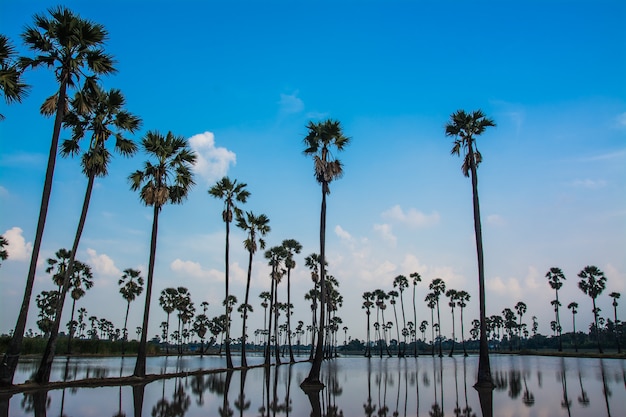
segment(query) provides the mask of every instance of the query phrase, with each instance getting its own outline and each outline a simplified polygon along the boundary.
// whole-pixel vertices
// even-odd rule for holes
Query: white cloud
[[[595,189],[602,188],[606,186],[606,181],[602,180],[596,180],[586,179],[582,180],[578,179],[571,183],[572,186],[590,189]]]
[[[0,197],[7,197],[9,194],[8,190],[5,187],[0,185]]]
[[[121,274],[121,271],[116,267],[114,262],[108,255],[104,254],[99,254],[93,249],[90,248],[86,250],[89,257],[87,264],[91,266],[95,271],[101,274],[111,276],[117,276]]]
[[[486,279],[486,286],[487,290],[495,293],[499,295],[509,297],[512,295],[518,295],[522,293],[522,289],[518,279],[512,277],[505,280],[498,276],[491,279]]]
[[[191,261],[184,261],[177,258],[170,265],[171,271],[179,272],[193,278],[203,280],[218,280],[223,282],[224,278],[224,273],[213,269],[207,270],[203,269],[199,263]]]
[[[298,96],[297,98],[298,91],[297,91],[290,95],[286,94],[281,94],[279,103],[280,107],[280,111],[283,113],[298,113],[304,110],[304,104],[302,100]]]
[[[394,246],[395,246],[397,242],[397,237],[393,234],[392,230],[392,226],[388,224],[374,224],[374,230],[379,233],[380,236],[386,241],[390,243]]]
[[[226,175],[230,164],[236,164],[236,154],[228,149],[221,147],[216,147],[213,133],[208,131],[203,133],[192,136],[189,140],[190,147],[196,152],[197,160],[193,170],[208,183],[206,184],[211,184]]]
[[[497,214],[487,215],[487,224],[495,226],[502,226],[506,224],[506,223],[503,217]]]
[[[625,112],[616,116],[616,121],[618,126],[623,128],[626,127],[626,112]]]
[[[438,223],[440,219],[440,216],[438,212],[434,212],[429,215],[427,215],[411,207],[406,213],[399,205],[396,205],[381,214],[383,218],[403,223],[411,227],[426,227],[434,225]]]
[[[342,240],[351,241],[352,239],[352,237],[350,233],[345,230],[339,225],[337,225],[334,230],[336,235],[342,239]]]
[[[18,227],[13,227],[5,232],[3,235],[9,244],[5,247],[8,253],[9,260],[24,261],[30,258],[32,251],[32,242],[26,242],[22,234],[23,230]]]

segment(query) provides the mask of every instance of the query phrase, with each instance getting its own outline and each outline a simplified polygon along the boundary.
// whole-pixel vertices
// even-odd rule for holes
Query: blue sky
[[[609,280],[599,303],[603,316],[613,316],[608,292],[626,292],[626,33],[626,3],[619,1],[458,1],[220,2],[112,1],[64,3],[83,17],[103,24],[109,32],[106,50],[115,56],[119,73],[103,80],[105,88],[120,88],[127,98],[127,108],[144,119],[137,140],[150,129],[185,136],[199,154],[195,187],[183,205],[164,207],[161,217],[150,334],[156,334],[165,315],[157,304],[158,294],[165,286],[188,286],[196,305],[208,300],[210,316],[222,313],[224,224],[221,220],[221,204],[206,192],[224,174],[248,184],[251,196],[244,208],[270,217],[269,247],[292,237],[305,246],[293,276],[294,319],[308,322],[311,311],[302,297],[312,284],[302,258],[318,249],[320,189],[313,179],[312,162],[302,154],[306,123],[331,118],[340,120],[352,144],[338,156],[344,164],[345,176],[332,185],[328,203],[327,249],[330,273],[338,278],[345,303],[340,314],[353,337],[365,338],[361,293],[378,288],[391,290],[394,276],[419,271],[424,281],[417,288],[419,321],[430,316],[423,302],[430,280],[443,277],[449,288],[464,289],[473,296],[466,318],[477,317],[477,284],[470,181],[461,174],[459,158],[450,155],[451,139],[444,136],[444,126],[453,111],[481,109],[498,124],[477,140],[484,160],[478,171],[484,236],[488,315],[521,301],[528,303],[527,324],[533,314],[539,318],[541,332],[548,334],[554,295],[543,275],[554,265],[563,269],[567,278],[560,297],[563,304],[579,302],[579,327],[591,322],[591,302],[577,287],[577,273],[588,264],[600,266]],[[33,89],[21,105],[0,105],[6,120],[0,122],[0,232],[10,240],[9,258],[0,269],[0,332],[8,332],[15,324],[34,235],[53,121],[38,114],[39,104],[56,90],[50,71],[39,69],[24,76]],[[127,177],[147,159],[141,153],[130,159],[114,158],[108,177],[97,181],[78,257],[94,268],[95,286],[80,302],[91,315],[108,318],[121,328],[125,306],[116,286],[122,270],[131,267],[147,270],[151,213],[130,190]],[[60,247],[71,247],[86,182],[76,159],[59,159],[34,293],[54,288],[43,263]],[[0,2],[0,29],[26,55],[18,35],[35,15],[58,3],[45,1]],[[232,292],[243,300],[247,255],[241,244],[243,233],[232,231]],[[269,287],[268,269],[261,253],[253,266],[252,296],[255,312],[262,312],[256,295]],[[129,329],[139,325],[143,298],[132,305]],[[36,329],[37,310],[33,298],[28,328]],[[262,328],[262,316],[258,313],[250,328]],[[451,332],[450,322],[444,322],[443,333]]]

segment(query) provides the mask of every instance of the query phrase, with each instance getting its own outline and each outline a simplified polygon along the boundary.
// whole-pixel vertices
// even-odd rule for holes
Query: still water
[[[346,357],[325,362],[322,371],[325,390],[308,396],[298,386],[308,373],[310,363],[285,364],[267,369],[261,367],[248,370],[178,377],[159,380],[144,385],[90,388],[70,388],[39,392],[20,393],[0,400],[0,416],[137,416],[347,416],[495,416],[500,417],[525,416],[626,416],[626,360],[616,359],[541,357],[536,356],[491,355],[492,374],[496,387],[491,398],[480,398],[472,386],[475,382],[478,362],[477,356],[463,357],[376,358]],[[125,376],[133,374],[134,358],[73,358],[68,361],[60,357],[56,362],[51,380]],[[223,368],[226,360],[218,357],[155,357],[148,360],[148,373],[175,372]],[[36,369],[36,361],[23,360],[20,365],[14,382],[24,382]],[[263,358],[250,357],[249,365],[260,364]]]

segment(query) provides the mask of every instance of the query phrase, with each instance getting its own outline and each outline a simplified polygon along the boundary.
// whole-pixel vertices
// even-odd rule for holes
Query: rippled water
[[[492,374],[496,385],[491,397],[481,398],[472,387],[476,379],[478,360],[477,356],[463,357],[376,358],[350,357],[326,361],[322,369],[324,391],[307,396],[298,385],[308,374],[310,363],[283,364],[277,367],[170,378],[135,387],[69,388],[44,392],[16,394],[0,403],[0,415],[15,416],[292,416],[479,416],[626,416],[626,360],[502,355],[491,355]],[[131,375],[134,365],[134,358],[74,358],[67,362],[61,358],[55,362],[52,380]],[[218,357],[157,357],[148,359],[148,373],[174,372],[223,368],[226,360]],[[21,361],[15,383],[23,382],[36,370],[37,362]],[[261,357],[250,357],[249,364],[261,364]]]

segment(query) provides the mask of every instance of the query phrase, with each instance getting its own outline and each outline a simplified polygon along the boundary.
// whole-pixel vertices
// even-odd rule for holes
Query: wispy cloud
[[[625,112],[618,115],[617,115],[615,119],[618,127],[622,128],[626,128],[626,112]]]
[[[20,261],[24,261],[30,258],[32,251],[32,242],[26,242],[23,236],[23,230],[18,227],[13,227],[2,234],[8,242],[6,249],[10,260]]]
[[[393,234],[392,230],[392,226],[388,224],[374,224],[374,229],[382,238],[384,240],[395,246],[397,242],[397,237]]]
[[[177,258],[169,265],[172,271],[178,272],[193,278],[203,280],[211,280],[222,281],[224,280],[224,276],[223,272],[218,271],[214,269],[203,269],[200,263],[191,261],[184,261]]]
[[[573,181],[570,185],[574,187],[584,188],[591,189],[596,189],[605,187],[607,183],[606,182],[605,180],[596,180],[588,179],[580,180],[582,179],[578,179]]]
[[[339,225],[337,225],[334,230],[336,235],[342,239],[343,240],[350,241],[353,239],[350,233],[345,230]]]
[[[236,154],[224,147],[216,147],[215,142],[214,134],[208,131],[203,133],[192,136],[189,140],[190,147],[197,153],[197,160],[193,170],[208,183],[206,184],[211,184],[227,174],[229,166],[236,163]]]
[[[292,94],[280,94],[279,107],[280,105],[280,112],[290,114],[303,112],[304,108],[304,104],[302,100],[297,96],[299,91],[296,91]]]
[[[426,227],[438,224],[440,217],[439,213],[435,211],[428,215],[421,212],[413,208],[404,211],[398,204],[388,210],[382,213],[382,217],[385,219],[394,221],[405,224],[411,227]]]
[[[486,221],[487,219],[487,224],[495,226],[503,226],[507,223],[506,222],[502,216],[498,214],[492,214],[487,216]]]

